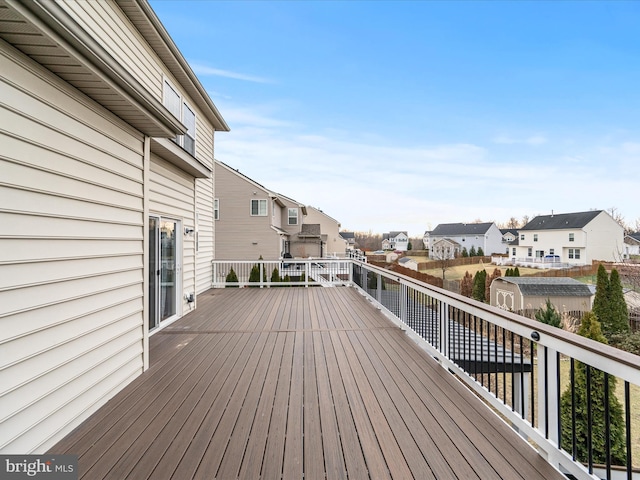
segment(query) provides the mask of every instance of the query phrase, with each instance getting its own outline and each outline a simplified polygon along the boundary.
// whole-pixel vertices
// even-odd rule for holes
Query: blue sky
[[[632,225],[640,215],[640,2],[596,1],[186,1],[154,0],[150,3],[232,129],[216,135],[216,157],[270,189],[320,209],[340,221],[344,229],[380,233],[400,229],[417,236],[441,223],[483,221],[506,222],[508,218],[615,208]]]

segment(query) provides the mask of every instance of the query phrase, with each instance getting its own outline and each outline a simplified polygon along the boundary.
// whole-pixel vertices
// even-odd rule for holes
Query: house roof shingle
[[[470,224],[462,223],[440,224],[429,234],[432,236],[442,236],[447,237],[465,235],[484,235],[490,228],[493,224],[491,221],[486,223],[468,223]]]
[[[542,296],[591,296],[592,292],[589,286],[572,278],[566,277],[552,277],[548,278],[542,277],[499,277],[502,281],[518,285],[523,295]]]
[[[540,230],[563,229],[578,229],[582,228],[592,221],[597,216],[603,211],[601,210],[596,210],[592,211],[563,214],[556,214],[541,216],[537,216],[519,230]]]

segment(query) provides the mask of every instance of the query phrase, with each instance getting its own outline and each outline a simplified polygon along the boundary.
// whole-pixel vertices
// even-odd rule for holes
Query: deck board
[[[330,288],[215,289],[198,296],[198,309],[151,336],[151,368],[111,399],[102,408],[49,451],[53,453],[79,454],[79,475],[85,479],[281,479],[452,478],[559,479],[564,478],[470,392],[353,288]]]

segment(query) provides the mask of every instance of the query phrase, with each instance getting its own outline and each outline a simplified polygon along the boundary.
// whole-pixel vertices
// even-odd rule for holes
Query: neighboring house
[[[640,256],[640,232],[639,232],[629,234],[624,237],[624,251],[623,258],[628,259]]]
[[[504,248],[504,252],[507,256],[513,260],[515,260],[517,253],[517,248],[519,241],[519,234],[517,229],[501,229],[502,237],[502,241]]]
[[[274,260],[282,258],[286,254],[292,254],[291,249],[292,237],[300,232],[303,219],[307,212],[306,207],[291,199],[275,193],[224,163],[215,160],[215,216],[216,220],[215,257],[219,260],[256,260],[261,257],[266,260]]]
[[[305,224],[318,224],[323,237],[324,246],[322,246],[323,256],[337,256],[344,257],[349,244],[343,237],[340,231],[340,224],[338,221],[319,209],[311,206],[307,206],[307,215],[304,220]],[[353,243],[355,243],[355,238],[353,237]]]
[[[261,257],[265,260],[275,260],[289,256],[297,258],[320,257],[339,254],[344,256],[347,244],[339,233],[340,223],[320,210],[312,207],[308,207],[284,195],[274,192],[221,161],[215,160],[215,216],[216,220],[215,257],[219,260],[256,260]]]
[[[384,233],[382,237],[383,241],[382,249],[385,250],[404,251],[408,250],[409,237],[406,231],[393,231],[388,233]]]
[[[431,231],[425,231],[424,235],[423,236],[423,242],[424,248],[425,250],[429,250],[430,246],[430,239]]]
[[[587,265],[595,261],[615,261],[619,260],[623,251],[624,230],[605,210],[592,211],[563,214],[554,214],[536,217],[523,227],[519,229],[519,240],[516,249],[516,263],[543,263],[547,261],[572,265]]]
[[[440,224],[432,231],[425,234],[425,245],[429,250],[429,254],[430,258],[439,258],[440,251],[435,251],[436,243],[444,247],[441,241],[447,239],[451,245],[460,244],[459,253],[465,248],[468,253],[473,248],[476,252],[480,247],[485,255],[504,252],[505,247],[502,241],[502,233],[495,223],[460,223]]]
[[[536,310],[545,307],[548,298],[558,312],[578,311],[583,312],[591,310],[594,292],[589,286],[574,279],[565,277],[499,277],[492,282],[490,288],[490,304],[506,310],[517,312],[524,310]]]
[[[350,232],[342,231],[341,233],[340,231],[340,236],[346,241],[348,250],[351,250],[356,248],[355,234],[354,232]]]
[[[448,238],[442,238],[433,242],[433,243],[429,250],[429,257],[433,259],[442,260],[453,259],[459,256],[462,250],[462,246],[457,242]]]
[[[228,131],[226,123],[148,3],[143,0],[106,0],[98,2],[19,1],[5,0],[0,3],[0,133],[1,155],[0,300],[0,410],[1,414],[0,449],[2,453],[42,453],[55,444],[148,367],[148,343],[150,334],[196,307],[198,293],[210,288],[213,253],[213,152],[215,131]],[[153,398],[145,399],[153,409]]]

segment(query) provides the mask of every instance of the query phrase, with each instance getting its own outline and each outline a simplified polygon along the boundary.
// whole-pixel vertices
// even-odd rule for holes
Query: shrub
[[[238,283],[238,278],[233,268],[231,268],[225,279],[226,283]],[[229,287],[238,287],[238,285],[229,285]]]
[[[275,267],[272,273],[271,278],[271,282],[274,283],[280,282],[281,280],[279,273],[279,271],[277,267]]]

